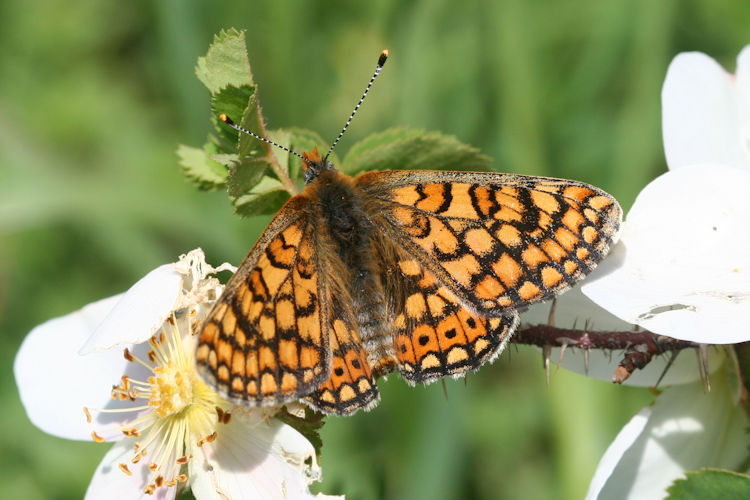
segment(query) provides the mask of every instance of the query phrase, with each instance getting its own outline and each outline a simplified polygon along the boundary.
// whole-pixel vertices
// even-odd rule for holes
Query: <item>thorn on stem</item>
[[[557,299],[558,298],[554,297],[551,303],[550,310],[548,316],[548,320],[547,322],[548,326],[554,326],[554,317],[557,303]]]
[[[588,376],[589,368],[589,357],[590,349],[587,345],[584,350],[584,359],[585,375]]]
[[[550,385],[550,363],[551,349],[551,345],[547,344],[543,347],[543,362],[545,370],[547,387],[551,386]]]
[[[699,355],[702,368],[705,378],[706,387],[707,393],[711,391],[710,375],[708,357],[708,344],[699,344]]]

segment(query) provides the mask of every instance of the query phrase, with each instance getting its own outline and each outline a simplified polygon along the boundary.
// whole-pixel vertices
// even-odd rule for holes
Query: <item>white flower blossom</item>
[[[215,269],[205,263],[202,250],[193,250],[176,263],[158,267],[122,295],[95,302],[74,313],[48,321],[32,330],[24,341],[15,360],[14,370],[22,401],[32,422],[44,431],[65,438],[115,442],[94,473],[85,498],[174,498],[179,489],[188,485],[197,499],[286,498],[329,498],[310,494],[308,485],[321,477],[313,446],[302,434],[273,417],[278,408],[240,408],[223,400],[197,376],[194,366],[195,329],[222,291],[222,285],[210,274],[233,267],[226,264]]]
[[[736,75],[729,74],[705,54],[691,53],[678,55],[670,65],[662,92],[664,145],[669,171],[649,184],[638,196],[624,223],[621,239],[608,258],[582,288],[584,293],[600,306],[625,321],[643,326],[655,333],[706,344],[731,344],[750,340],[750,231],[747,231],[750,212],[750,46],[739,55]],[[590,499],[661,499],[667,496],[667,488],[687,471],[713,466],[737,471],[748,455],[747,417],[740,404],[740,383],[734,361],[712,374],[710,392],[702,382],[667,388],[650,407],[643,409],[621,431],[600,462],[586,498]]]

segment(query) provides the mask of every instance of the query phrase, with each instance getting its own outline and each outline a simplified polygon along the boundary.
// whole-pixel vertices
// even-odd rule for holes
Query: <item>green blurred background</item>
[[[473,1],[424,0],[407,2],[189,1],[4,0],[0,5],[0,329],[2,337],[0,385],[4,427],[0,437],[0,481],[5,499],[80,498],[107,446],[65,441],[39,432],[27,420],[11,373],[14,355],[25,334],[37,324],[123,290],[153,268],[196,246],[203,247],[212,263],[241,261],[268,219],[241,220],[234,216],[224,193],[199,193],[181,178],[174,152],[178,143],[201,146],[209,129],[208,94],[192,73],[197,57],[205,53],[214,33],[224,27],[247,28],[248,48],[264,111],[270,127],[301,126],[333,139],[359,96],[381,48],[390,48],[391,60],[340,148],[340,155],[358,139],[392,125],[407,125],[452,134],[493,156],[497,170],[574,178],[597,184],[617,196],[627,210],[640,188],[665,169],[661,142],[659,93],[668,63],[678,51],[706,51],[732,71],[736,54],[750,39],[750,2],[732,1]],[[374,411],[346,419],[331,418],[324,430],[322,491],[348,494],[352,499],[393,498],[582,499],[600,456],[625,422],[652,397],[646,389],[622,388],[560,370],[547,388],[539,354],[530,349],[512,348],[499,361],[462,381],[433,386],[409,388],[395,376],[381,384],[382,402]],[[50,389],[75,394],[75,387],[59,387],[51,373]]]

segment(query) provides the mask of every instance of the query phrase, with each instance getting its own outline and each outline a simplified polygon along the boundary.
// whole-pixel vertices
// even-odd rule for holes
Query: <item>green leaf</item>
[[[454,137],[438,133],[399,127],[390,129],[380,133],[371,135],[353,146],[344,159],[343,170],[350,175],[365,171],[378,170],[399,170],[408,169],[480,171],[488,169],[490,160],[477,149],[462,143]]]
[[[236,152],[238,145],[238,140],[239,132],[219,120],[217,115],[224,113],[232,119],[241,122],[249,105],[257,111],[257,104],[253,98],[256,88],[247,85],[239,86],[228,86],[213,94],[211,98],[212,116],[212,121],[220,136],[227,144],[220,148],[226,152]],[[250,130],[256,133],[260,133],[258,120],[251,124]],[[256,145],[261,143],[256,139],[252,139]],[[262,147],[256,147],[253,151],[258,150],[262,151]]]
[[[227,168],[220,163],[213,160],[206,150],[192,147],[180,144],[177,149],[177,153],[183,173],[202,190],[212,190],[217,189],[225,185],[228,173]]]
[[[235,29],[224,30],[214,36],[214,40],[205,56],[199,58],[195,70],[198,77],[209,90],[213,94],[228,86],[240,87],[245,86],[255,87],[248,58],[244,33]]]
[[[275,416],[281,421],[292,427],[302,434],[313,446],[319,459],[323,443],[321,438],[319,432],[325,423],[324,420],[325,415],[309,408],[305,408],[305,414],[304,418],[289,413],[286,407],[283,407],[281,411]]]
[[[282,129],[279,129],[268,132],[269,139],[287,148],[292,149],[291,142],[291,136],[290,132]],[[270,150],[283,170],[288,174],[289,172],[289,161],[290,157],[296,157],[283,149],[275,146],[271,146]]]
[[[236,199],[248,194],[252,194],[253,190],[263,179],[268,167],[268,162],[262,159],[245,159],[234,163],[230,168],[227,180],[227,188],[229,196]]]
[[[738,500],[750,498],[750,476],[726,470],[706,468],[686,473],[687,478],[675,480],[667,490],[669,494],[668,500],[703,500],[707,499]]]
[[[250,216],[276,213],[283,204],[290,196],[289,192],[285,190],[282,184],[278,180],[265,176],[253,189],[250,193],[239,196],[234,201],[235,212],[242,216]]]
[[[245,33],[230,28],[217,34],[206,55],[198,59],[196,74],[211,92],[212,120],[218,134],[211,136],[201,155],[198,150],[187,151],[190,161],[182,161],[192,168],[185,170],[186,175],[206,188],[215,187],[228,183],[230,196],[238,198],[247,194],[263,177],[267,164],[258,160],[269,154],[265,144],[245,134],[241,134],[218,119],[219,114],[224,113],[247,129],[260,136],[265,136],[265,128],[255,94],[257,89],[252,76],[246,48]],[[221,184],[217,183],[215,178],[205,172],[222,173]]]
[[[232,166],[239,161],[239,156],[235,153],[218,153],[212,155],[211,158],[212,159],[220,164],[228,167]]]

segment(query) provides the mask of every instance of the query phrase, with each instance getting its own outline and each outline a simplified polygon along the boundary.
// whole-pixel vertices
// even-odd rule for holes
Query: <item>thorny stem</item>
[[[655,356],[671,352],[676,353],[687,348],[699,348],[701,344],[671,338],[643,330],[637,331],[599,331],[593,333],[586,330],[559,328],[551,325],[522,325],[512,337],[511,342],[518,344],[532,345],[542,348],[545,355],[545,367],[548,363],[550,347],[558,347],[562,348],[575,347],[588,351],[592,349],[599,349],[612,351],[617,350],[625,351],[623,358],[615,372],[612,379],[613,383],[623,383],[635,370],[644,368]]]

